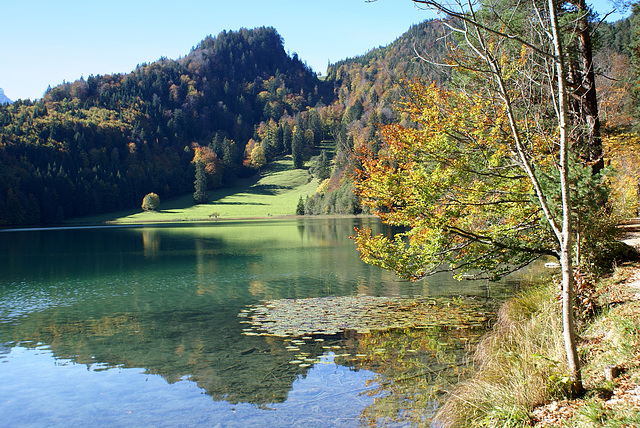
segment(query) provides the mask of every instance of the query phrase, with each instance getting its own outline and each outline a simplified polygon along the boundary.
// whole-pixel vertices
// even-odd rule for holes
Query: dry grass
[[[507,302],[500,310],[498,320],[493,332],[486,336],[480,344],[475,354],[477,370],[473,378],[460,386],[435,418],[443,427],[462,427],[481,426],[494,427],[526,426],[530,419],[530,409],[554,396],[566,394],[568,380],[564,375],[567,371],[563,360],[564,346],[562,341],[560,307],[556,300],[553,286],[538,287]]]
[[[501,311],[494,331],[483,340],[475,355],[478,369],[474,377],[459,387],[435,418],[441,427],[452,427],[640,427],[640,265],[627,265],[617,269],[612,276],[598,283],[598,315],[582,324],[580,350],[583,363],[583,377],[587,393],[583,398],[571,400],[567,398],[568,380],[562,339],[559,306],[554,287],[550,285],[530,290],[505,304]],[[605,366],[612,365],[619,369],[621,374],[612,381],[605,379]]]

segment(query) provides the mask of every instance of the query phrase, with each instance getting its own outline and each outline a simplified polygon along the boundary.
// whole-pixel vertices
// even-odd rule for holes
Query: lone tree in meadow
[[[158,195],[152,192],[153,193],[148,193],[143,199],[142,205],[141,206],[143,210],[148,211],[156,211],[159,209],[160,205],[160,199]]]
[[[303,199],[301,195],[297,204],[296,211],[296,215],[305,215],[305,204]]]

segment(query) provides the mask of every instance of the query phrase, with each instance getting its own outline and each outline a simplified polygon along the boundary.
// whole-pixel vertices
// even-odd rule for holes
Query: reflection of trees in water
[[[7,331],[2,331],[2,336],[25,347],[49,345],[55,356],[91,366],[99,365],[101,369],[112,367],[144,368],[146,373],[161,375],[171,384],[187,377],[193,381],[216,401],[247,402],[260,405],[285,401],[293,383],[299,376],[304,376],[309,368],[290,363],[296,353],[286,350],[287,343],[282,338],[241,336],[242,325],[237,323],[223,323],[228,314],[204,315],[200,311],[128,315],[96,315],[82,318],[73,308],[59,309],[30,314]],[[325,342],[311,342],[303,348],[311,359],[326,353]]]
[[[460,381],[470,376],[473,368],[468,359],[469,352],[485,332],[483,328],[467,329],[452,329],[445,327],[435,327],[427,329],[378,332],[369,333],[360,339],[359,347],[372,358],[357,361],[356,367],[369,369],[378,373],[376,380],[379,386],[367,393],[377,395],[377,399],[362,412],[361,424],[371,426],[383,426],[399,422],[420,426],[429,426],[436,410],[443,404],[449,390]]]
[[[143,246],[143,252],[145,258],[155,258],[159,255],[160,247],[160,234],[157,229],[145,228],[142,230]]]
[[[286,349],[288,343],[279,338],[243,336],[237,313],[246,305],[262,298],[275,299],[296,296],[370,294],[374,295],[429,294],[427,283],[410,284],[386,281],[381,271],[368,268],[358,272],[359,256],[348,237],[355,223],[334,218],[335,227],[326,228],[323,222],[313,221],[303,228],[304,245],[298,245],[298,230],[287,233],[294,236],[279,247],[267,242],[266,251],[256,247],[264,240],[262,228],[253,228],[250,233],[261,239],[225,240],[209,230],[158,229],[141,237],[139,229],[97,230],[88,235],[62,230],[59,238],[33,243],[36,252],[28,253],[26,236],[17,245],[20,257],[15,264],[5,263],[1,275],[27,278],[30,282],[19,293],[26,302],[19,322],[0,323],[0,338],[27,346],[48,345],[56,356],[90,366],[143,368],[172,382],[188,377],[202,388],[215,400],[264,404],[284,401],[295,380],[306,375],[309,368],[290,363],[297,353]],[[367,368],[379,373],[383,391],[389,392],[366,411],[365,420],[377,421],[396,408],[389,399],[409,394],[414,403],[420,399],[403,389],[414,381],[390,382],[393,378],[414,376],[425,385],[432,381],[419,373],[437,363],[430,356],[434,348],[423,344],[415,353],[409,350],[418,345],[401,342],[402,335],[376,333],[361,335],[349,334],[325,338],[324,342],[309,341],[299,349],[310,360],[329,352],[337,354],[336,363],[355,369]],[[317,236],[319,242],[344,241],[353,246],[353,251],[315,246]],[[30,312],[28,296],[50,308]],[[65,258],[74,261],[63,265],[53,249],[68,248]],[[437,282],[432,291],[451,293],[444,282]],[[143,245],[153,257],[141,264]],[[445,332],[443,343],[453,339],[458,332]],[[185,239],[183,232],[198,233],[196,239]],[[429,341],[423,335],[410,340]],[[444,353],[437,361],[448,361]],[[42,263],[32,264],[36,255]],[[71,252],[70,241],[78,248]],[[74,278],[67,282],[55,278]]]
[[[371,217],[312,217],[309,219],[298,219],[298,232],[301,239],[308,239],[314,242],[319,242],[318,246],[328,245],[332,245],[336,243],[344,244],[351,241],[350,236],[354,234],[353,226],[374,228],[377,232],[389,227],[382,225],[379,219]]]
[[[216,401],[224,400],[231,403],[246,402],[260,405],[285,401],[294,381],[304,376],[313,365],[305,367],[290,362],[301,352],[311,361],[328,352],[334,352],[336,363],[356,370],[365,369],[377,372],[382,383],[379,391],[389,393],[367,409],[364,418],[373,422],[376,418],[388,418],[389,411],[395,411],[413,390],[413,407],[424,404],[417,393],[419,387],[424,392],[431,379],[422,372],[436,371],[450,363],[462,361],[464,341],[470,331],[424,330],[363,334],[347,333],[308,340],[295,351],[286,350],[292,343],[282,338],[259,336],[241,336],[242,324],[236,326],[221,324],[215,316],[205,316],[197,312],[158,314],[149,318],[142,315],[121,315],[80,318],[72,310],[53,313],[49,311],[31,314],[4,336],[11,339],[32,340],[32,345],[23,342],[22,346],[49,345],[56,356],[83,364],[107,367],[144,368],[147,373],[161,375],[171,384],[187,377],[194,382]],[[399,377],[410,377],[415,374],[414,381],[390,382]],[[448,377],[451,373],[447,370],[437,379]],[[401,394],[405,394],[403,400],[393,403]],[[455,367],[453,372],[457,373],[465,367]],[[434,388],[443,388],[439,382]]]
[[[447,390],[470,372],[471,368],[467,363],[467,351],[485,330],[480,329],[439,327],[395,330],[357,334],[352,331],[333,336],[315,337],[296,344],[297,350],[288,350],[287,346],[293,348],[291,339],[266,336],[245,336],[241,334],[248,324],[241,324],[236,316],[240,307],[216,313],[189,309],[108,315],[117,311],[107,305],[101,312],[88,314],[78,305],[29,314],[19,324],[3,327],[2,336],[26,346],[49,345],[55,356],[91,366],[107,367],[144,368],[147,373],[161,375],[170,383],[186,378],[194,382],[215,400],[233,403],[246,402],[261,405],[284,402],[295,381],[306,374],[313,365],[291,364],[292,360],[303,358],[313,360],[330,352],[335,354],[334,363],[356,370],[366,369],[377,373],[378,388],[372,391],[378,397],[362,414],[362,423],[376,426],[399,421],[424,422],[442,401]],[[24,344],[25,340],[32,340],[33,345]]]

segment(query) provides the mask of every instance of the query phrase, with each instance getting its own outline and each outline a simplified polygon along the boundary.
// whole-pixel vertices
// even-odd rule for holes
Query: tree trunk
[[[568,175],[569,170],[568,159],[568,147],[569,143],[568,130],[568,105],[566,81],[566,72],[564,63],[563,50],[560,36],[556,4],[555,0],[549,0],[550,23],[555,55],[558,90],[558,110],[560,154],[560,174],[563,214],[560,248],[560,261],[562,272],[562,294],[563,334],[568,364],[572,381],[572,392],[574,396],[582,395],[583,389],[580,363],[577,351],[574,315],[573,292],[572,245],[571,205]]]
[[[577,8],[579,16],[577,23],[577,37],[582,71],[581,82],[574,82],[580,86],[579,91],[580,96],[579,111],[582,122],[588,126],[588,132],[584,156],[586,161],[592,165],[594,174],[598,172],[604,167],[604,162],[602,154],[602,144],[600,132],[600,125],[593,58],[590,29],[587,17],[587,8],[585,0],[571,0],[570,2]]]

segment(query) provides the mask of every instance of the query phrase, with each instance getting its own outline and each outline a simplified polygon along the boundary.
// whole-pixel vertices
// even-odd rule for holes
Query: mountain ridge
[[[40,100],[22,100],[0,107],[0,226],[54,224],[69,218],[139,207],[145,193],[155,192],[164,200],[193,192],[196,161],[205,162],[206,187],[210,193],[259,172],[260,162],[252,162],[254,154],[269,163],[290,155],[298,167],[308,168],[309,176],[324,182],[314,195],[306,195],[305,213],[355,214],[362,208],[352,191],[353,147],[367,143],[373,150],[382,145],[378,132],[379,126],[400,120],[393,105],[404,96],[403,81],[417,78],[445,86],[450,76],[418,57],[426,56],[438,63],[446,53],[446,24],[441,20],[427,20],[410,28],[389,45],[329,65],[326,76],[320,78],[295,54],[286,53],[281,35],[272,27],[226,31],[205,38],[178,60],[163,58],[149,64],[143,63],[128,73],[91,76],[50,88]],[[326,167],[317,167],[321,159],[332,161],[330,178],[325,177]],[[321,149],[332,153],[319,156]]]
[[[331,88],[323,83],[296,55],[288,56],[281,37],[271,26],[251,30],[242,29],[205,38],[189,54],[177,60],[162,58],[154,63],[140,65],[130,73],[89,77],[50,88],[40,101],[22,100],[0,109],[0,226],[56,223],[68,218],[139,206],[142,195],[156,191],[163,199],[182,195],[193,191],[195,159],[203,160],[207,167],[207,186],[210,190],[233,185],[235,180],[256,173],[250,161],[252,149],[259,144],[270,161],[291,151],[292,139],[306,147],[320,141],[323,132],[318,126],[317,114],[307,112],[326,97],[331,102]]]

